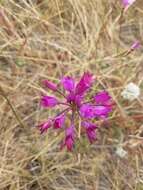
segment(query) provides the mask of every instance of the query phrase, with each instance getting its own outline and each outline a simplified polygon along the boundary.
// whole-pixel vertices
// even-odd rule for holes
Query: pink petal
[[[57,85],[50,81],[46,80],[43,81],[44,86],[54,91],[58,90],[57,89]]]
[[[67,137],[69,138],[66,138],[65,143],[68,151],[72,151],[74,143],[74,141],[71,137]]]
[[[63,85],[64,89],[70,92],[74,90],[75,84],[75,83],[72,77],[66,76],[68,77],[63,77],[61,81],[62,85]]]
[[[94,130],[97,129],[97,126],[93,123],[85,121],[81,123],[83,124],[82,125],[86,128],[84,129],[90,129]]]
[[[78,106],[79,107],[80,106],[83,99],[83,96],[77,95],[71,92],[72,93],[68,94],[67,99],[68,104],[69,103],[73,103],[72,102]]]
[[[95,106],[94,111],[95,116],[98,117],[107,117],[109,113],[111,110],[111,108],[107,106]]]
[[[75,129],[74,125],[72,125],[66,129],[66,137],[72,136],[70,137],[74,138],[74,127]]]
[[[63,114],[58,116],[54,119],[54,124],[53,125],[55,129],[58,129],[63,127],[65,120],[65,115]]]
[[[90,119],[94,118],[95,117],[94,112],[94,106],[90,104],[83,104],[80,108],[80,115],[85,118]]]
[[[76,86],[76,94],[81,95],[85,93],[89,88],[90,90],[90,88],[92,85],[94,81],[93,75],[91,73],[87,72],[85,73],[84,73],[82,77],[81,78],[81,79],[77,85]]]
[[[41,105],[44,107],[53,107],[57,105],[58,104],[58,100],[54,97],[48,96],[42,96],[41,101]]]
[[[74,144],[75,133],[74,129],[74,125],[72,125],[66,129],[66,135],[63,146],[66,146],[67,148],[67,150],[72,151]]]
[[[103,91],[98,93],[93,97],[93,98],[96,103],[96,104],[100,104],[105,105],[110,103],[111,97],[108,93],[109,92]]]
[[[95,124],[88,122],[82,122],[82,125],[85,127],[87,136],[91,144],[92,143],[96,140],[96,133],[95,129],[97,129],[97,126]]]
[[[39,130],[40,130],[41,134],[47,131],[49,127],[50,128],[52,126],[52,122],[53,121],[49,120],[48,121],[43,123],[38,126]]]
[[[91,144],[92,143],[96,140],[96,131],[94,130],[86,130],[87,136]]]
[[[110,106],[97,106],[90,104],[83,104],[80,108],[80,115],[85,118],[90,119],[98,117],[107,117],[108,115],[111,111],[112,110]]]

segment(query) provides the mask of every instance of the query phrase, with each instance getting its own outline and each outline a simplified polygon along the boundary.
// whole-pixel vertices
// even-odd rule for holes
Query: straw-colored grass
[[[139,98],[131,102],[125,101],[121,96],[121,92],[126,84],[130,82],[135,82],[143,91],[143,59],[142,48],[128,54],[131,45],[137,39],[142,42],[143,30],[143,0],[139,0],[122,15],[122,7],[119,0],[1,0],[0,3],[0,112],[0,189],[3,190],[143,190],[143,118],[143,97],[142,91]],[[64,150],[59,150],[59,144],[63,137],[63,134],[57,134],[50,129],[48,133],[41,136],[35,126],[46,119],[55,112],[51,110],[46,111],[40,108],[39,103],[39,98],[43,89],[40,84],[42,79],[49,79],[56,82],[64,74],[73,76],[77,78],[86,70],[91,71],[96,77],[96,82],[92,90],[107,89],[116,103],[114,110],[107,123],[101,126],[97,141],[92,146],[87,142],[85,147],[80,146],[71,153]],[[116,154],[116,149],[120,143],[127,152],[127,156],[122,158]]]

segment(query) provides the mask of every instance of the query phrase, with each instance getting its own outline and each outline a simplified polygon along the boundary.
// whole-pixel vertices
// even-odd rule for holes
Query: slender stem
[[[6,95],[1,86],[0,87],[0,95],[4,97],[11,109],[14,115],[18,122],[22,127],[26,128],[26,127],[21,120],[21,119],[17,113],[15,109]]]
[[[66,99],[66,97],[61,91],[57,90],[55,91],[61,95]]]
[[[79,120],[79,122],[78,133],[78,137],[80,140],[81,134],[81,120]]]
[[[87,119],[81,116],[80,112],[79,111],[78,109],[77,111],[78,115],[81,121],[87,121],[88,123],[89,119]]]
[[[72,110],[71,121],[72,125],[74,122],[74,118],[75,120],[74,116],[75,116],[73,108]]]
[[[57,117],[62,114],[69,111],[70,110],[72,109],[69,107],[65,109],[56,115],[55,117]]]
[[[70,104],[62,102],[57,103],[59,104],[69,106],[70,106]]]
[[[81,162],[81,154],[79,152],[77,157],[78,159],[78,164],[82,163]]]

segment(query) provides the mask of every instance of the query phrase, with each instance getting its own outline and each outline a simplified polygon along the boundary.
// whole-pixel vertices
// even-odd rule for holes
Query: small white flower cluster
[[[127,156],[127,151],[125,151],[122,147],[118,146],[120,147],[117,147],[116,152],[115,151],[116,155],[117,155],[121,158],[123,158]]]
[[[122,92],[121,95],[123,98],[131,101],[139,97],[140,93],[140,88],[135,84],[131,82],[131,83],[128,84]]]

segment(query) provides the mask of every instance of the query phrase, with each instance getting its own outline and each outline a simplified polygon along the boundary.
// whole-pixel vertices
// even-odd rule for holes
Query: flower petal
[[[81,78],[81,79],[77,85],[76,86],[76,91],[75,89],[76,93],[76,94],[81,95],[85,93],[92,85],[94,80],[93,75],[88,72],[87,72],[85,73],[84,73],[82,77]]]
[[[96,140],[96,133],[95,129],[97,129],[97,126],[95,124],[88,122],[84,121],[83,123],[82,121],[82,125],[85,127],[87,136],[91,144],[92,143]]]
[[[71,137],[67,137],[69,138],[66,138],[65,143],[68,151],[72,151],[74,143],[74,141]]]
[[[53,107],[57,105],[58,104],[58,100],[54,97],[48,96],[42,96],[41,101],[41,105],[44,107]]]
[[[98,104],[104,105],[108,104],[111,99],[111,97],[108,92],[104,91],[98,93],[93,97],[95,102]]]
[[[94,130],[97,129],[97,126],[93,123],[85,121],[83,121],[82,124],[83,128],[84,126],[86,130],[87,128],[87,130],[90,129]]]
[[[110,106],[95,106],[94,109],[94,116],[97,117],[103,117],[103,118],[108,116],[108,115],[111,111],[112,110]]]
[[[62,128],[64,124],[65,120],[65,116],[66,115],[62,114],[60,115],[55,118],[54,119],[53,127],[56,129]]]
[[[73,138],[74,138],[74,131],[75,127],[76,126],[72,125],[66,129],[66,137],[70,137],[69,136]]]
[[[52,125],[52,121],[50,120],[47,121],[37,126],[39,129],[41,133],[41,134],[47,131],[49,127],[50,128]]]
[[[75,103],[78,107],[80,106],[83,99],[83,96],[81,95],[75,95],[75,94],[71,92],[72,93],[69,93],[67,97],[67,102],[69,103],[73,103],[71,102]]]
[[[65,133],[66,133],[65,139],[63,144],[62,147],[65,146],[66,146],[68,151],[72,151],[74,144],[75,133],[74,128],[75,128],[74,125],[71,125],[71,126],[67,128]]]
[[[89,119],[100,117],[103,117],[104,118],[108,116],[108,115],[111,111],[111,107],[109,106],[97,106],[90,104],[83,104],[80,108],[80,113],[82,117]]]
[[[44,86],[54,91],[58,90],[57,89],[57,85],[50,81],[46,80],[43,81]]]
[[[86,130],[86,133],[88,138],[91,144],[92,143],[96,140],[96,131],[94,130]]]
[[[80,108],[80,115],[85,118],[90,119],[94,118],[95,117],[94,110],[94,106],[90,104],[83,104]]]
[[[62,85],[63,85],[64,89],[70,92],[72,92],[74,90],[75,84],[74,79],[72,77],[66,76],[67,77],[63,77],[61,81]]]

